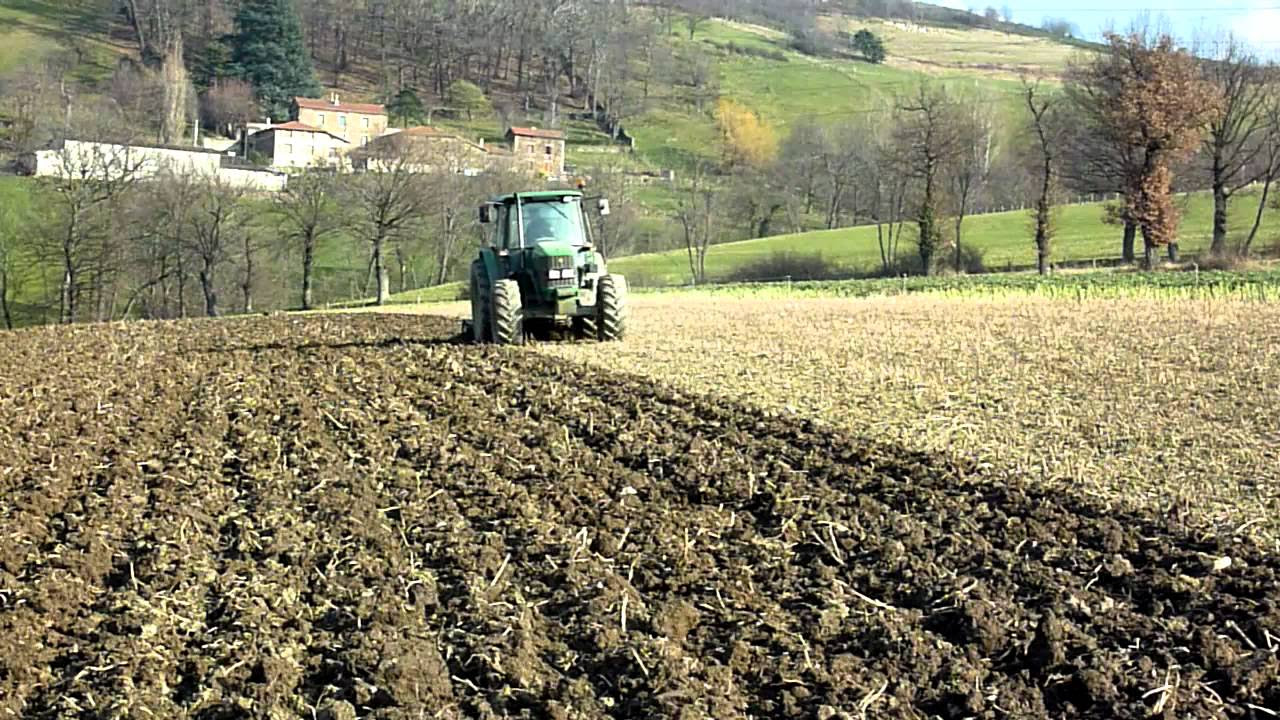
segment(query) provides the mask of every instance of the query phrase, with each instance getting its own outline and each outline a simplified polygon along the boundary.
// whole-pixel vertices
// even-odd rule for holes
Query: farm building
[[[506,137],[511,146],[511,151],[515,162],[527,169],[532,173],[551,178],[560,178],[564,176],[566,137],[564,131],[541,129],[534,127],[512,127],[507,132]]]
[[[338,165],[351,146],[346,140],[334,134],[298,121],[291,122],[267,127],[249,136],[248,141],[249,150],[263,155],[273,168],[298,169],[312,167]]]
[[[327,99],[295,97],[294,102],[295,110],[294,119],[303,124],[335,135],[350,144],[351,148],[360,147],[385,134],[388,129],[388,117],[384,106],[380,104],[362,103],[343,103],[337,93],[332,93]]]
[[[201,148],[137,144],[124,144],[67,138],[53,143],[48,147],[28,154],[20,160],[19,166],[25,174],[40,177],[55,177],[71,179],[126,174],[147,179],[165,173],[176,175],[209,178],[237,187],[272,192],[283,190],[287,181],[283,174],[269,170],[244,166],[235,158],[216,151]]]

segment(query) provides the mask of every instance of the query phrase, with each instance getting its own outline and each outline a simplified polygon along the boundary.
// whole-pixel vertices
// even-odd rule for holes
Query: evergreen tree
[[[407,127],[412,123],[418,123],[425,114],[425,109],[421,100],[414,90],[405,87],[395,95],[387,106],[387,110],[392,120],[399,119],[402,125]]]
[[[886,57],[886,51],[882,40],[869,30],[863,29],[856,32],[852,39],[853,49],[860,53],[867,61],[876,64],[882,63]]]
[[[253,85],[264,111],[275,119],[289,116],[293,96],[318,96],[320,91],[308,53],[304,43],[299,20],[290,0],[243,0],[235,17],[235,33],[228,39],[232,50],[231,67],[235,74]]]

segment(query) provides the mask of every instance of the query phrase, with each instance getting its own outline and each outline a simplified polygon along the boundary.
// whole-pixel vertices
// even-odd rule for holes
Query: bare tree
[[[715,210],[717,206],[715,189],[706,174],[705,167],[700,165],[694,173],[689,185],[681,191],[674,217],[681,225],[693,284],[702,284],[706,282],[706,256],[715,236],[713,223]]]
[[[1236,192],[1261,180],[1269,164],[1257,162],[1267,148],[1270,128],[1266,110],[1269,86],[1273,81],[1270,73],[1235,37],[1228,37],[1219,46],[1219,53],[1204,65],[1206,77],[1218,98],[1219,110],[1210,121],[1204,144],[1210,167],[1214,207],[1211,255],[1220,256],[1227,252],[1228,208],[1230,200]]]
[[[243,203],[245,192],[242,188],[231,186],[216,178],[211,178],[204,181],[195,198],[189,214],[189,230],[186,240],[188,247],[199,263],[198,275],[204,299],[205,313],[208,317],[217,317],[218,311],[217,276],[219,268],[229,259],[230,251],[239,243],[241,233],[246,232],[244,226],[246,209]]]
[[[995,104],[987,98],[979,96],[956,108],[955,116],[957,139],[957,150],[954,161],[950,164],[947,174],[949,178],[956,212],[954,223],[954,269],[958,274],[962,269],[962,234],[963,222],[976,195],[980,194],[990,175],[995,149],[995,120],[992,110]]]
[[[408,154],[393,157],[383,156],[371,161],[369,171],[359,174],[346,183],[356,215],[352,226],[356,233],[368,243],[371,251],[370,264],[377,283],[375,304],[384,305],[390,295],[389,278],[386,266],[386,252],[388,245],[408,237],[421,221],[427,209],[428,195],[423,191],[421,178],[413,172],[416,164]]]
[[[145,164],[142,156],[126,146],[66,139],[54,159],[54,174],[43,181],[52,191],[49,195],[55,211],[42,243],[46,256],[52,255],[61,266],[62,275],[59,306],[60,322],[73,323],[78,318],[86,279],[94,263],[102,260],[101,246],[110,240],[112,207],[135,187],[141,178]]]
[[[898,150],[905,161],[905,169],[918,185],[920,198],[917,206],[916,221],[919,230],[918,247],[924,274],[932,274],[934,256],[941,242],[940,219],[941,184],[945,170],[956,158],[961,148],[960,138],[952,101],[944,87],[923,80],[913,95],[899,99],[897,109],[900,116],[895,138]]]
[[[1034,240],[1037,251],[1037,269],[1040,275],[1047,275],[1050,269],[1051,245],[1054,232],[1054,196],[1056,191],[1060,146],[1061,124],[1058,115],[1062,99],[1042,89],[1039,82],[1032,83],[1023,78],[1023,94],[1030,116],[1030,125],[1034,139],[1033,145],[1037,160],[1038,193],[1033,211],[1034,225]]]
[[[301,307],[305,310],[313,308],[314,265],[317,250],[324,239],[342,227],[335,201],[336,184],[333,175],[319,171],[312,171],[292,176],[285,191],[276,196],[275,206],[284,221],[285,238],[300,245],[302,253],[302,274]]]

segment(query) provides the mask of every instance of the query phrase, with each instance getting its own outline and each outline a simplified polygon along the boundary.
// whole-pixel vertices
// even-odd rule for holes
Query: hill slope
[[[713,245],[707,255],[707,274],[712,281],[729,279],[753,264],[761,263],[782,252],[806,257],[819,255],[841,272],[851,274],[873,273],[880,268],[880,253],[875,226],[858,227],[786,235]],[[1036,258],[1029,227],[1031,220],[1027,212],[1015,211],[969,217],[963,225],[963,244],[977,249],[987,269],[999,270],[1033,265]],[[1059,220],[1053,255],[1054,262],[1081,262],[1115,259],[1120,257],[1120,230],[1104,222],[1102,204],[1082,204],[1063,207]],[[680,249],[667,252],[635,255],[614,260],[610,268],[628,275],[633,285],[667,285],[688,283],[690,275],[686,250]],[[1196,254],[1207,249],[1211,238],[1212,201],[1208,195],[1199,193],[1181,198],[1184,213],[1180,247],[1186,253]],[[1230,220],[1234,239],[1247,233],[1257,207],[1257,193],[1242,193],[1232,202]],[[1280,228],[1273,219],[1265,218],[1257,243],[1266,246],[1275,242]],[[916,250],[911,227],[907,225],[898,251],[899,257],[915,255]]]

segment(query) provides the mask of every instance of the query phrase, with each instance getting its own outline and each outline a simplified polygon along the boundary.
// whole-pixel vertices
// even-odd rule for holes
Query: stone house
[[[442,170],[471,176],[482,173],[493,166],[493,160],[483,143],[473,142],[459,135],[430,126],[419,126],[400,130],[390,129],[387,134],[373,140],[366,146],[353,153],[353,165],[358,169],[375,168],[388,165],[388,159],[393,158],[404,161],[414,171],[427,172]]]
[[[296,97],[294,101],[295,110],[294,119],[302,124],[328,132],[346,141],[350,149],[358,148],[387,133],[388,117],[384,106],[380,104],[343,103],[337,93],[332,93],[327,99],[319,99]]]
[[[288,169],[299,169],[313,167],[332,167],[340,165],[351,146],[349,142],[334,134],[298,121],[291,122],[267,127],[250,135],[247,142],[249,151],[261,154],[273,168]]]
[[[553,179],[563,178],[565,171],[566,134],[562,131],[542,129],[534,127],[512,127],[507,131],[506,138],[511,145],[511,150],[514,162],[531,173]]]

